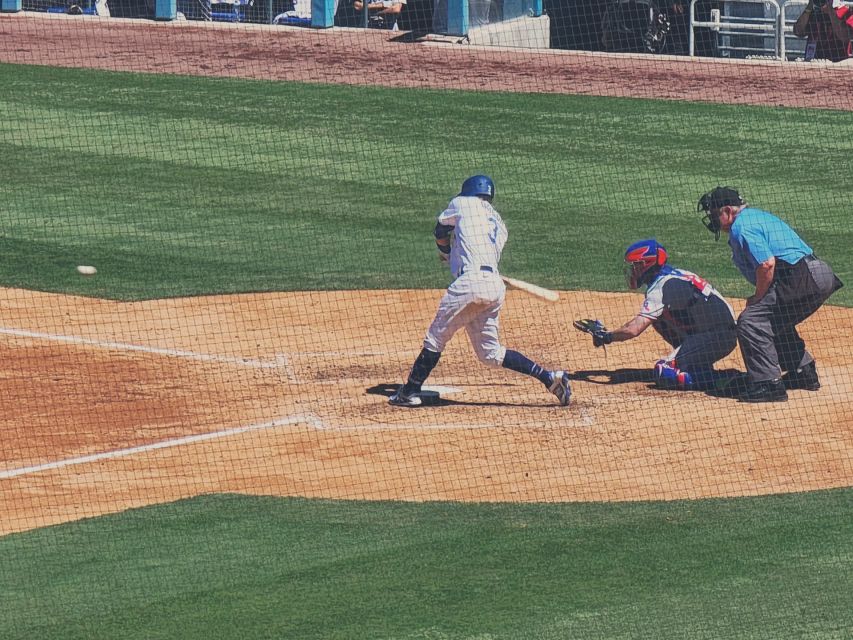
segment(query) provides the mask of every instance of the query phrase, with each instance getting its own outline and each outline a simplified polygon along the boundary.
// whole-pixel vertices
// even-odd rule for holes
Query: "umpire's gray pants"
[[[791,267],[777,260],[777,274],[766,295],[759,301],[747,307],[740,315],[737,325],[737,333],[750,381],[755,383],[778,379],[783,371],[793,371],[814,361],[813,356],[806,350],[804,342],[796,330],[796,326],[815,312],[841,284],[829,266],[821,260],[809,256]]]

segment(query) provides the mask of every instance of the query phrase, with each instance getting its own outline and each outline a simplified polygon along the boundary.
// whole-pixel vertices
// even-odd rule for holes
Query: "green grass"
[[[443,287],[447,277],[435,260],[431,234],[434,218],[467,175],[487,171],[498,181],[497,203],[511,231],[503,265],[507,273],[559,288],[622,290],[621,253],[629,241],[654,235],[668,247],[675,263],[706,275],[728,295],[748,295],[749,288],[698,220],[694,204],[702,192],[719,183],[736,184],[750,199],[786,217],[848,283],[853,282],[848,167],[853,141],[846,113],[587,97],[363,88],[147,75],[0,65],[0,147],[4,187],[0,213],[0,284],[128,300],[223,292],[352,288]],[[784,496],[671,503],[532,505],[401,504],[210,496],[0,538],[0,638],[204,638],[511,638],[708,638],[849,638],[853,632],[853,489]],[[80,278],[72,267],[83,263],[99,266],[97,278]],[[835,295],[834,303],[853,305],[853,286]]]
[[[0,212],[0,284],[121,299],[249,291],[359,288],[444,287],[448,278],[435,259],[431,235],[434,219],[467,174],[487,171],[498,183],[497,205],[511,228],[503,265],[506,273],[563,289],[622,290],[621,255],[627,243],[654,235],[669,248],[673,262],[708,277],[729,296],[746,296],[751,290],[729,262],[729,251],[702,228],[694,206],[700,194],[719,183],[736,184],[750,200],[786,217],[847,282],[853,281],[848,165],[832,158],[849,158],[853,148],[853,130],[846,113],[589,97],[350,87],[198,78],[0,65],[0,154],[3,159],[4,198]],[[81,263],[98,265],[98,278],[81,279],[72,268]],[[835,295],[834,303],[853,305],[853,286]]]
[[[485,505],[348,502],[230,496],[208,496],[0,538],[0,637],[21,639],[174,638],[190,639],[247,638],[428,638],[583,639],[680,638],[717,640],[731,638],[849,638],[853,630],[853,489],[781,496],[693,502],[603,504]]]

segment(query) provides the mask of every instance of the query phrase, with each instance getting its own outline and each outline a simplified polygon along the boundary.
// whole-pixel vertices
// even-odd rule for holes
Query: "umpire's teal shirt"
[[[751,284],[756,285],[756,270],[758,265],[773,257],[793,265],[804,257],[813,254],[812,250],[789,225],[771,213],[757,208],[747,207],[738,214],[729,231],[729,244],[732,249],[732,259],[736,267]]]

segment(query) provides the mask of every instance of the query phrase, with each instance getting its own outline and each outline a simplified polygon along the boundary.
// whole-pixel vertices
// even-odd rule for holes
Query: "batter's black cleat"
[[[820,389],[821,385],[816,370],[816,366],[814,360],[812,362],[797,370],[786,372],[782,377],[783,384],[787,390],[801,390],[816,391]]]
[[[401,386],[389,399],[389,404],[394,406],[409,407],[418,407],[422,405],[422,399],[416,393],[409,395],[404,393]]]
[[[779,379],[754,383],[750,383],[745,392],[740,395],[739,400],[742,402],[756,403],[769,402],[783,402],[788,400],[788,396],[783,381]]]
[[[571,395],[571,390],[569,382],[569,374],[564,371],[555,371],[551,373],[551,383],[548,387],[549,391],[557,397],[562,406],[566,406],[569,404]]]

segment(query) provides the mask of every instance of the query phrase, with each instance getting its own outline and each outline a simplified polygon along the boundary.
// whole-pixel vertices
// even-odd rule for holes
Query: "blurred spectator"
[[[670,21],[665,10],[654,0],[610,0],[603,16],[601,29],[602,47],[605,51],[627,53],[662,53],[670,31]]]
[[[844,60],[853,56],[853,48],[850,43],[853,36],[853,12],[842,3],[837,8],[832,0],[811,0],[793,26],[793,32],[798,37],[807,39],[805,55],[805,60],[821,59],[837,62]]]
[[[382,29],[399,30],[399,18],[406,4],[406,0],[368,0],[368,27]],[[355,0],[353,3],[353,8],[357,16],[362,15],[364,5],[362,0]]]

